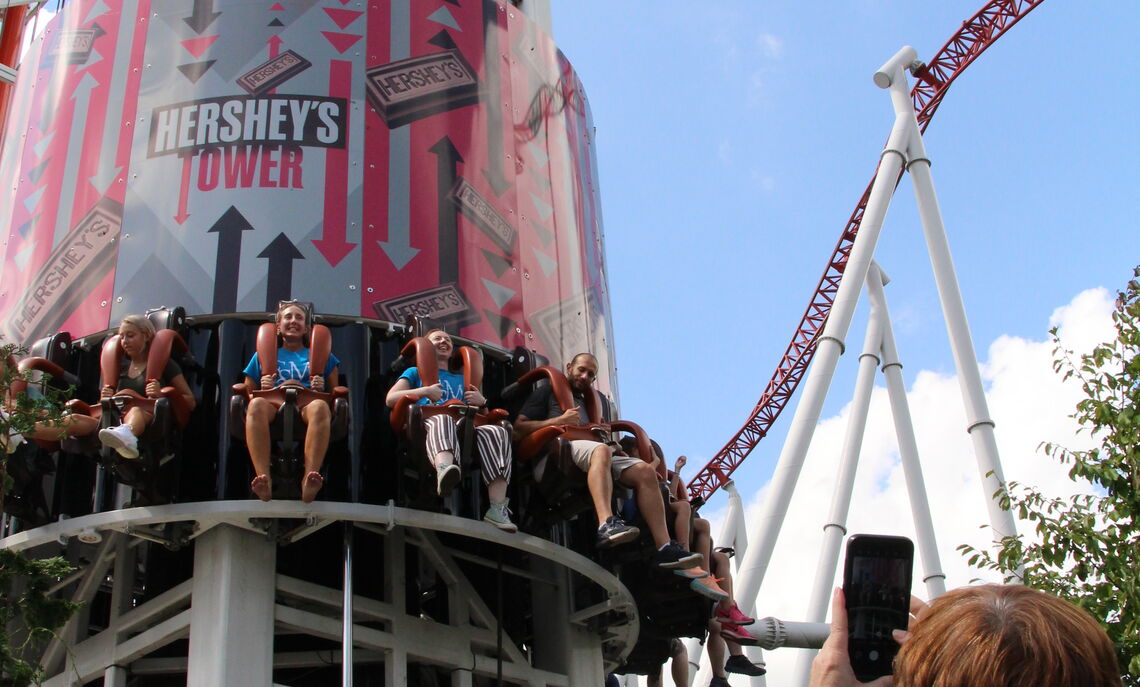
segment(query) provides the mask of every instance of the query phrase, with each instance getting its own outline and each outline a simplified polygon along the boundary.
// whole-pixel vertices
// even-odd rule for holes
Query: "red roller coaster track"
[[[870,182],[846,224],[813,296],[777,368],[746,423],[732,438],[687,484],[693,500],[706,501],[729,477],[768,432],[794,393],[814,354],[817,340],[832,306],[852,246],[860,227],[871,189]],[[1044,0],[991,0],[965,23],[926,66],[916,73],[918,81],[910,93],[920,130],[925,130],[953,81],[978,57],[1010,28]]]

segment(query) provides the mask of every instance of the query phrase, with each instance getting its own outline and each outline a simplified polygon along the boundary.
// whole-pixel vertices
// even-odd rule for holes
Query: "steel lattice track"
[[[706,501],[722,485],[768,432],[797,388],[814,354],[817,340],[832,306],[847,260],[860,226],[874,179],[874,175],[845,226],[812,298],[777,368],[745,424],[732,438],[687,484],[693,500]],[[934,58],[916,74],[918,80],[911,93],[920,132],[925,130],[953,81],[994,42],[1044,0],[991,0],[965,23],[936,54]]]

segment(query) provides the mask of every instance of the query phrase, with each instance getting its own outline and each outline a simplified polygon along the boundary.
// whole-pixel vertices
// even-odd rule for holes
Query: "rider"
[[[588,440],[576,439],[569,442],[576,467],[587,473],[587,482],[598,520],[597,547],[604,548],[635,540],[640,531],[613,514],[611,504],[613,482],[617,481],[634,490],[638,508],[649,529],[657,549],[654,558],[658,567],[666,569],[688,569],[700,565],[701,555],[686,551],[668,536],[662,499],[658,489],[657,476],[650,464],[640,459],[622,455],[615,456],[611,444]],[[546,426],[574,426],[588,424],[584,408],[584,395],[592,392],[591,386],[597,377],[598,361],[591,353],[578,353],[564,368],[577,407],[562,412],[549,385],[534,389],[521,409],[514,424],[516,438],[524,437]]]
[[[118,380],[104,380],[100,398],[108,398],[127,389],[147,398],[159,398],[162,387],[171,386],[186,399],[190,410],[195,406],[195,399],[177,363],[170,359],[162,371],[148,371],[147,366],[150,345],[156,334],[155,326],[143,315],[134,314],[123,317],[118,332],[123,353]],[[103,445],[116,451],[124,458],[134,459],[139,457],[137,441],[153,418],[153,413],[139,406],[133,406],[127,412],[121,425],[100,430],[98,436]],[[92,429],[88,426],[99,422],[93,418],[72,413],[64,426],[64,431],[74,436],[88,435]],[[60,438],[58,425],[52,438]],[[51,435],[50,429],[44,434]],[[37,427],[37,437],[41,436]]]
[[[276,324],[279,342],[276,371],[263,371],[256,352],[244,370],[246,386],[252,391],[273,389],[278,386],[295,385],[321,392],[337,386],[339,381],[339,361],[330,351],[325,369],[318,374],[309,369],[310,351],[306,346],[312,326],[308,310],[295,300],[280,301],[276,316]],[[331,421],[331,408],[325,402],[310,402],[301,409],[300,415],[307,428],[304,444],[304,474],[301,485],[302,502],[311,503],[325,483],[320,473],[328,445]],[[256,474],[249,487],[263,501],[269,501],[273,490],[269,473],[270,455],[270,426],[277,413],[276,407],[266,399],[253,396],[249,403],[245,423],[247,448]]]
[[[426,338],[436,351],[439,381],[430,385],[423,385],[417,366],[405,370],[387,393],[386,404],[392,408],[400,398],[407,396],[417,399],[418,405],[443,404],[449,401],[457,401],[479,408],[486,407],[487,400],[479,389],[473,386],[465,389],[463,373],[449,370],[449,365],[454,346],[451,337],[442,329],[433,329],[427,333]],[[510,478],[512,457],[510,432],[500,424],[487,424],[474,427],[478,452],[481,458],[484,482],[487,488],[490,505],[483,519],[501,530],[515,532],[518,528],[510,519],[506,489]],[[457,462],[458,442],[456,420],[445,414],[435,414],[425,418],[427,455],[437,473],[437,494],[445,497],[460,480],[460,468]]]

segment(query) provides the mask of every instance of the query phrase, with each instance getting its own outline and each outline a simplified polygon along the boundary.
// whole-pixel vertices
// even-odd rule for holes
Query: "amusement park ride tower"
[[[162,306],[186,311],[178,323],[196,362],[185,369],[200,404],[183,437],[174,503],[132,508],[132,495],[87,457],[66,458],[73,479],[90,479],[95,499],[63,494],[61,475],[43,511],[9,519],[5,544],[40,556],[66,552],[81,568],[64,592],[88,604],[42,658],[52,684],[190,684],[194,685],[411,684],[442,679],[469,685],[499,674],[510,684],[593,684],[627,655],[637,636],[637,611],[627,589],[609,571],[569,549],[530,535],[505,536],[475,519],[399,507],[394,435],[386,428],[383,394],[411,318],[440,325],[483,351],[487,389],[497,392],[517,371],[516,350],[556,363],[581,350],[598,354],[600,392],[615,396],[605,263],[589,107],[576,73],[548,36],[549,8],[545,0],[74,0],[63,7],[24,56],[5,123],[0,196],[0,308],[6,340],[29,344],[63,331],[71,336],[61,361],[79,375],[79,395],[98,387],[98,345],[123,316]],[[328,487],[317,503],[248,500],[244,447],[227,430],[230,388],[252,351],[253,333],[281,299],[310,300],[331,335],[351,401],[350,436],[329,450]],[[4,29],[17,29],[24,12],[8,9]]]

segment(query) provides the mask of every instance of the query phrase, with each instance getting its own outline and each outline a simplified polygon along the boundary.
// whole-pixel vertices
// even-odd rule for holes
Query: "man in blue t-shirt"
[[[285,385],[298,385],[320,392],[336,387],[339,380],[338,359],[330,352],[323,374],[315,375],[310,371],[310,354],[304,343],[311,329],[308,312],[294,300],[279,305],[276,323],[282,346],[278,349],[276,375],[263,370],[256,352],[244,370],[246,387],[252,390],[266,390]],[[324,483],[320,471],[328,445],[332,412],[326,402],[312,402],[301,408],[301,418],[307,427],[304,445],[304,473],[301,486],[302,502],[312,502]],[[246,413],[246,441],[255,474],[250,486],[254,494],[268,502],[273,492],[269,473],[270,453],[270,438],[269,427],[276,415],[277,408],[265,398],[252,398]]]

